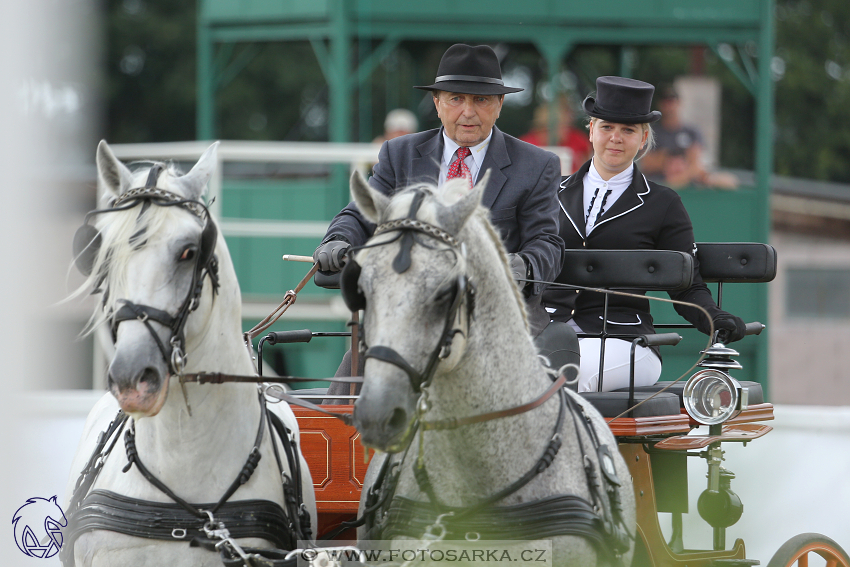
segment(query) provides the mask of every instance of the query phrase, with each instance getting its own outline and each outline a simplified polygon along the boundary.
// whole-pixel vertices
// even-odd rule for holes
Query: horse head
[[[470,192],[466,180],[452,181],[440,188],[424,185],[411,187],[390,198],[372,189],[356,172],[351,181],[352,194],[360,211],[378,226],[373,237],[349,260],[342,277],[343,294],[350,306],[364,309],[365,381],[354,411],[354,420],[365,444],[390,452],[401,451],[410,440],[418,416],[428,402],[423,393],[437,372],[449,372],[463,356],[473,304],[474,285],[467,272],[467,250],[460,235],[470,218],[478,213],[483,220],[487,215],[480,202],[487,175]]]
[[[183,176],[174,166],[155,162],[132,171],[117,159],[105,141],[100,141],[96,156],[99,181],[111,197],[109,207],[89,214],[98,217],[94,227],[84,223],[75,238],[76,261],[81,270],[90,272],[88,283],[104,295],[100,314],[93,319],[94,323],[107,322],[111,327],[116,351],[108,369],[108,386],[125,412],[137,418],[156,415],[165,403],[170,375],[181,372],[185,365],[187,344],[204,331],[214,304],[214,293],[218,285],[218,261],[215,252],[219,241],[217,227],[200,199],[215,168],[217,143],[210,146],[190,171]]]

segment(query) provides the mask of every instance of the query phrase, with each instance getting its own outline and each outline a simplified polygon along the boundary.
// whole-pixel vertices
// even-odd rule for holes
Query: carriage
[[[716,342],[703,351],[693,377],[659,382],[653,386],[582,394],[601,412],[617,439],[619,451],[626,459],[638,499],[637,512],[639,542],[632,564],[638,566],[740,566],[761,564],[746,555],[745,543],[740,538],[728,546],[725,531],[741,518],[744,506],[731,487],[735,475],[723,466],[723,443],[748,443],[770,432],[772,428],[762,423],[774,419],[772,404],[766,401],[760,383],[735,379],[742,367],[734,358],[738,352]],[[330,532],[343,521],[355,518],[369,454],[358,441],[358,430],[310,409],[296,408],[310,462],[327,472],[324,481],[316,483],[320,533]],[[566,252],[565,265],[571,267],[561,277],[562,282],[585,288],[663,291],[689,287],[693,261],[685,254],[668,251],[599,251],[577,250]],[[755,243],[697,243],[700,271],[706,283],[716,283],[721,303],[723,284],[769,282],[776,276],[776,252],[770,245]],[[697,457],[707,464],[707,485],[696,505],[700,516],[713,530],[712,550],[684,549],[682,515],[688,511],[687,492],[681,481],[687,477],[687,457]],[[827,565],[850,566],[847,554],[836,542],[821,534],[807,533],[793,537],[777,550],[767,566],[809,565],[810,558],[819,557]],[[630,337],[636,345],[676,345],[682,337],[673,332],[650,336]],[[312,334],[306,331],[277,333],[277,343],[311,340]],[[668,541],[659,523],[659,512],[672,513],[672,535]],[[330,289],[339,288],[339,277],[316,275],[315,284]],[[747,325],[747,335],[758,335],[765,326],[756,322]],[[325,406],[328,410],[350,412],[353,405]],[[324,398],[320,391],[304,390],[301,396]],[[356,397],[352,395],[345,402],[351,405]],[[602,337],[612,336],[603,328]]]
[[[408,535],[407,527],[433,541],[460,537],[469,541],[499,533],[502,540],[549,534],[567,542],[569,565],[605,555],[610,564],[715,566],[759,565],[748,557],[741,539],[729,545],[725,533],[741,517],[743,505],[732,489],[733,474],[722,466],[724,443],[748,443],[768,433],[773,405],[765,401],[758,383],[734,379],[737,352],[715,340],[708,341],[691,379],[579,396],[564,389],[566,369],[547,374],[538,362],[531,342],[521,340],[523,322],[503,251],[478,204],[476,190],[438,197],[432,188],[399,194],[397,204],[372,192],[356,174],[351,187],[361,208],[377,217],[410,211],[378,226],[376,240],[355,256],[337,282],[317,279],[317,284],[339,287],[353,313],[352,356],[360,355],[359,344],[370,344],[363,354],[385,363],[386,375],[372,376],[359,397],[359,427],[351,426],[352,405],[310,406],[303,390],[299,396],[263,385],[260,408],[277,399],[291,402],[297,425],[286,421],[289,413],[259,413],[259,432],[253,422],[240,436],[235,435],[243,419],[227,422],[223,407],[209,404],[210,393],[223,388],[256,407],[236,384],[210,386],[209,382],[287,382],[287,378],[240,376],[243,366],[225,367],[222,373],[201,372],[209,369],[190,354],[193,335],[207,336],[189,315],[196,310],[215,317],[231,268],[209,213],[195,206],[203,182],[193,181],[191,194],[178,196],[158,188],[161,167],[131,178],[105,147],[97,157],[108,163],[115,183],[123,188],[109,211],[129,211],[117,236],[83,225],[77,261],[82,258],[96,286],[116,286],[99,268],[119,253],[91,257],[82,252],[109,239],[131,244],[129,254],[143,248],[156,230],[154,223],[136,227],[146,209],[175,211],[187,223],[178,239],[176,272],[187,280],[172,303],[185,306],[176,317],[163,310],[121,298],[110,315],[118,346],[135,336],[150,344],[132,393],[115,386],[116,398],[129,397],[130,413],[155,415],[163,406],[180,428],[191,422],[192,406],[203,417],[222,423],[239,439],[255,439],[246,464],[240,456],[213,475],[218,505],[200,505],[204,496],[182,499],[177,494],[207,494],[192,477],[179,476],[192,460],[177,456],[177,470],[162,464],[176,459],[153,452],[155,437],[172,433],[129,426],[125,442],[130,473],[139,483],[124,498],[101,491],[91,500],[89,489],[109,481],[126,490],[131,482],[116,474],[122,464],[108,457],[117,437],[117,425],[98,438],[93,454],[83,450],[71,516],[84,511],[85,529],[75,529],[74,538],[84,537],[89,557],[106,541],[96,539],[101,530],[141,538],[169,539],[169,551],[157,556],[164,561],[185,554],[189,531],[199,532],[227,564],[263,564],[260,552],[235,541],[252,536],[292,548],[293,534],[353,539],[351,520],[366,511],[362,543],[375,534],[387,538]],[[690,286],[694,259],[680,251],[568,251],[559,284],[609,294],[623,290],[674,290]],[[776,271],[776,253],[770,246],[750,243],[698,245],[701,274],[707,282],[770,282]],[[462,474],[460,484],[440,484],[453,463],[424,439],[425,431],[446,432],[451,442],[467,443],[462,465],[478,450],[499,456],[505,447],[476,443],[469,447],[468,431],[475,430],[515,448],[516,464],[505,457],[493,473],[500,481]],[[682,480],[690,456],[707,462],[707,485],[697,503],[699,514],[713,529],[713,549],[684,549],[681,516],[688,510]],[[809,557],[821,556],[827,565],[850,567],[847,553],[836,542],[819,534],[802,534],[782,545],[767,565],[809,565]],[[499,411],[445,411],[453,403],[467,403],[482,389],[472,376],[506,371],[514,389],[493,388]],[[517,351],[495,346],[474,325],[494,328],[494,305],[515,309],[515,317],[504,317],[507,337]],[[459,374],[476,344],[478,355],[454,389],[442,395],[432,387],[437,365]],[[421,357],[427,364],[419,366],[398,353],[398,337],[436,346]],[[407,318],[428,331],[429,337],[406,337],[390,324],[414,308],[427,315]],[[313,340],[312,331],[270,333],[259,342],[260,351],[272,344]],[[676,333],[628,337],[636,345],[675,345],[681,339]],[[489,509],[512,518],[504,530],[487,533],[480,518]],[[417,294],[377,286],[402,279],[412,263]],[[442,514],[393,496],[397,490],[417,490]],[[546,490],[577,483],[587,490],[566,502]],[[463,502],[466,491],[482,491],[489,496],[461,507],[441,503],[458,494]],[[672,513],[673,536],[665,538],[659,524],[658,512]],[[197,549],[194,564],[215,564],[218,558]],[[168,530],[169,515],[182,506],[181,526]],[[250,442],[225,453],[226,444],[212,439],[227,457],[242,454]],[[149,533],[129,525],[153,513]],[[419,474],[402,476],[408,450]],[[401,455],[376,457],[364,445],[381,447]],[[490,495],[489,484],[517,478],[507,488]],[[287,536],[275,534],[274,523],[298,528]],[[151,454],[162,458],[152,472],[142,464]],[[355,314],[373,302],[362,329]],[[151,321],[171,330],[171,340],[163,340]],[[376,390],[382,384],[401,385],[404,393]],[[208,352],[209,359],[235,356],[230,350]],[[392,311],[376,313],[380,301],[394,301]],[[250,519],[266,532],[239,530]],[[154,369],[180,379],[154,379]],[[271,497],[283,478],[284,498]],[[264,434],[264,424],[278,432],[279,440]],[[748,334],[761,332],[762,324],[748,324]],[[132,499],[133,517],[119,503]],[[386,519],[406,519],[404,530]],[[208,178],[211,172],[202,170],[188,176]],[[173,392],[167,401],[160,391],[166,385]],[[283,306],[294,301],[296,292],[288,293]],[[256,453],[276,455],[264,463]],[[256,498],[230,502],[231,495]],[[309,282],[315,266],[295,290]],[[258,522],[258,509],[270,515]],[[508,497],[510,506],[494,506]],[[409,301],[410,297],[426,297],[428,301]]]

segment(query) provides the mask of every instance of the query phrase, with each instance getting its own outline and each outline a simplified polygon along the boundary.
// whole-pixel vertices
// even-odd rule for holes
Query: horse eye
[[[192,246],[185,248],[179,259],[182,261],[188,261],[194,259],[196,252],[196,248]]]

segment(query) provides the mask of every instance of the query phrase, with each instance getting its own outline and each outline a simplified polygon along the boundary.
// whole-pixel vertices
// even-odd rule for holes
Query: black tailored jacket
[[[712,318],[724,312],[718,308],[700,275],[691,220],[678,194],[671,189],[647,180],[635,166],[632,183],[614,204],[602,215],[589,236],[585,236],[585,221],[583,201],[583,180],[591,165],[589,160],[573,175],[562,179],[559,192],[560,212],[560,233],[567,249],[655,249],[683,251],[694,255],[694,273],[692,286],[686,290],[668,293],[672,299],[694,303],[706,309]],[[603,297],[600,293],[549,288],[544,294],[543,303],[550,312],[552,320],[565,322],[573,318],[585,333],[597,333],[602,331]],[[608,318],[608,332],[614,334],[640,334],[655,333],[648,299],[642,299],[611,295],[609,299]],[[704,333],[708,333],[710,328],[705,316],[696,308],[674,305],[677,312]]]
[[[488,169],[491,176],[482,197],[482,205],[491,211],[490,219],[499,233],[508,252],[521,254],[529,265],[533,279],[552,282],[561,269],[563,242],[559,236],[557,191],[560,178],[560,160],[553,154],[505,134],[495,127],[479,175],[479,180]],[[383,144],[369,184],[373,188],[389,195],[400,189],[415,183],[438,183],[443,149],[442,127],[389,140]],[[364,218],[352,201],[333,219],[323,241],[342,239],[356,246],[364,243],[374,233],[375,225]],[[533,284],[527,303],[533,335],[537,334],[548,322],[548,316],[540,305],[540,296],[543,290],[543,284]]]

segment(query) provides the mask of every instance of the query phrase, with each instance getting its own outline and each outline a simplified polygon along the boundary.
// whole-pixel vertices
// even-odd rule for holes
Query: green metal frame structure
[[[638,46],[663,46],[704,45],[717,52],[756,100],[755,186],[723,195],[713,191],[682,191],[683,200],[693,215],[697,241],[768,240],[770,224],[770,179],[772,171],[773,82],[770,68],[774,45],[774,0],[715,0],[697,3],[690,0],[596,0],[590,3],[577,0],[489,0],[485,12],[481,4],[442,0],[419,2],[396,0],[205,0],[199,1],[197,81],[198,85],[197,138],[206,141],[216,137],[215,104],[217,86],[240,71],[239,57],[227,62],[233,45],[269,42],[310,41],[329,88],[329,138],[331,142],[353,142],[352,125],[360,88],[369,88],[367,80],[379,65],[403,41],[532,44],[546,62],[553,88],[564,60],[577,45],[620,46],[621,76],[631,75],[629,51]],[[730,293],[728,309],[750,319],[767,319],[767,294],[763,284],[755,284],[744,295],[743,303],[730,303],[737,292]],[[748,357],[755,365],[756,379],[767,385],[767,341],[764,337]],[[743,45],[754,44],[761,56],[751,59]],[[346,192],[344,171],[334,178],[344,183],[339,191]],[[728,58],[728,46],[738,47],[736,57]],[[665,353],[665,373],[669,360]]]

